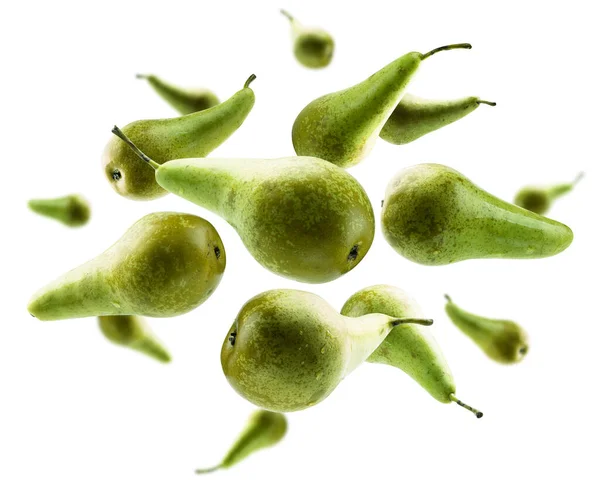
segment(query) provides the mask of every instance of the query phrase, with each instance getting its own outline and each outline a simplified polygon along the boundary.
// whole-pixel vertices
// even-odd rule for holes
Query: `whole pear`
[[[171,84],[152,74],[139,74],[135,76],[139,79],[145,79],[152,88],[168,103],[181,114],[184,115],[205,110],[219,104],[219,99],[212,91],[203,88],[189,89],[180,88]]]
[[[433,100],[425,99],[409,94],[405,94],[381,130],[380,137],[390,143],[397,145],[406,144],[456,121],[466,116],[483,104],[495,107],[496,103],[482,100],[476,97],[467,97],[454,100]]]
[[[242,124],[252,109],[255,99],[253,90],[249,86],[256,76],[252,75],[246,82],[243,89],[224,102],[211,108],[179,117],[168,119],[142,120],[130,123],[123,128],[123,132],[156,161],[160,162],[187,157],[204,157],[228,139]],[[105,176],[116,192],[125,197],[136,200],[150,200],[164,196],[167,192],[156,183],[152,169],[140,161],[119,137],[112,137],[105,148],[102,158]]]
[[[273,411],[287,412],[308,408],[325,399],[337,386],[342,379],[368,358],[395,326],[408,323],[430,324],[431,320],[415,318],[396,318],[381,314],[370,314],[357,318],[352,318],[341,315],[319,296],[299,290],[278,289],[262,293],[249,300],[239,312],[224,341],[221,352],[221,362],[224,373],[231,386],[243,397],[258,406]]]
[[[446,296],[447,302],[445,310],[452,322],[478,345],[488,357],[500,363],[507,364],[520,362],[529,350],[527,333],[519,325],[512,321],[503,319],[491,319],[469,313],[455,305],[447,294]]]
[[[514,203],[520,207],[542,215],[546,213],[550,208],[554,200],[570,192],[583,177],[585,173],[581,173],[571,182],[547,186],[527,186],[521,189],[515,197]]]
[[[67,273],[37,292],[32,298],[28,306],[29,313],[40,320],[53,320],[106,315],[142,315],[156,317],[169,317],[189,312],[205,301],[218,286],[225,268],[226,258],[224,246],[216,230],[208,221],[193,215],[170,212],[159,212],[147,215],[138,221],[111,247],[99,256]]]
[[[54,219],[70,227],[79,227],[85,225],[89,220],[91,212],[89,203],[83,196],[74,194],[58,198],[44,199],[33,199],[28,201],[28,207],[34,212],[40,215]]]
[[[403,327],[397,327],[389,333],[378,348],[367,358],[368,362],[388,365],[401,369],[416,381],[434,398],[443,403],[455,402],[474,413],[479,419],[483,416],[481,412],[463,403],[455,396],[456,388],[452,373],[439,346],[429,328],[410,324]],[[422,311],[416,301],[401,289],[388,285],[375,285],[360,290],[348,299],[341,310],[341,314],[350,317],[359,317],[373,313],[380,313],[395,317],[423,317]]]
[[[388,184],[382,210],[382,231],[387,241],[398,253],[415,262],[427,265],[443,265],[469,259],[490,258],[541,258],[555,255],[566,249],[574,238],[570,228],[560,223],[535,214],[497,198],[478,187],[456,170],[439,164],[420,164],[402,170]]]
[[[323,96],[309,103],[296,118],[292,130],[292,141],[297,155],[319,157],[341,167],[350,167],[359,163],[368,155],[376,141],[382,128],[403,96],[407,86],[423,60],[440,51],[458,48],[470,48],[470,44],[456,44],[435,49],[425,54],[414,52],[409,53],[395,60],[364,81],[347,89]]]
[[[264,410],[256,410],[251,415],[245,428],[230,449],[219,465],[206,469],[200,469],[196,470],[196,474],[203,474],[215,471],[221,469],[227,469],[243,460],[247,457],[255,452],[265,448],[273,446],[282,440],[286,433],[287,429],[287,421],[285,415],[277,412],[272,412]]]
[[[329,65],[332,59],[334,51],[334,41],[329,33],[320,28],[310,27],[306,27],[285,10],[280,11],[290,21],[292,30],[292,37],[294,54],[299,63],[308,68],[323,68]]]

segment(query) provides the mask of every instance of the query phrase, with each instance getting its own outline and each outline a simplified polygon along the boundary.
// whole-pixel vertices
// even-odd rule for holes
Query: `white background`
[[[0,486],[10,488],[46,486],[75,487],[363,486],[460,487],[597,486],[599,342],[598,285],[598,38],[594,2],[500,2],[496,8],[479,1],[309,2],[102,1],[94,2],[5,2],[0,13],[2,167],[2,245],[0,356]],[[355,270],[333,283],[310,286],[279,278],[255,263],[231,228],[221,219],[172,195],[152,202],[132,202],[113,193],[100,170],[100,156],[114,123],[124,125],[136,119],[175,116],[175,112],[133,75],[150,71],[181,85],[209,87],[225,100],[255,72],[256,106],[240,130],[212,154],[223,157],[279,157],[293,154],[290,133],[295,115],[315,97],[356,84],[405,52],[470,41],[474,49],[444,53],[427,60],[408,91],[422,96],[448,98],[474,94],[499,103],[495,108],[484,106],[458,123],[401,148],[379,141],[368,159],[350,171],[367,188],[377,214],[386,183],[400,168],[427,161],[452,166],[495,195],[510,199],[522,184],[567,181],[582,169],[588,173],[576,191],[556,204],[550,216],[571,225],[576,237],[570,249],[555,258],[526,261],[470,261],[443,267],[425,267],[404,260],[389,247],[378,230],[372,250]],[[229,387],[218,360],[222,341],[241,304],[263,290],[284,287],[315,291],[337,308],[356,290],[379,282],[407,289],[435,321],[434,330],[455,375],[458,396],[486,413],[480,421],[457,406],[438,403],[401,371],[380,365],[365,364],[346,379],[326,401],[308,410],[289,415],[289,434],[280,446],[253,456],[233,469],[198,478],[193,469],[218,463],[254,408]],[[102,337],[93,318],[43,323],[28,316],[25,303],[37,288],[106,249],[145,213],[166,210],[192,212],[209,219],[221,234],[227,250],[227,269],[220,287],[204,305],[186,316],[148,321],[170,350],[175,360],[166,366],[110,344]],[[445,292],[471,312],[517,320],[531,334],[531,350],[523,363],[509,368],[492,362],[448,321],[443,310]],[[326,27],[338,42],[333,63],[323,71],[304,70],[292,57],[288,21],[277,12],[283,6],[306,23]],[[83,192],[94,205],[89,226],[75,231],[27,212],[26,199],[72,193]]]

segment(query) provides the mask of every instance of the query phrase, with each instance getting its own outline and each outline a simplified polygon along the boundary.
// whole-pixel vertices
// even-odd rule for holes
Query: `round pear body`
[[[40,215],[54,219],[70,227],[79,227],[84,225],[89,221],[91,212],[89,204],[85,198],[80,195],[75,194],[62,197],[49,199],[33,199],[28,202],[29,208],[34,212]]]
[[[53,320],[106,315],[141,315],[157,317],[169,317],[189,312],[205,301],[218,286],[225,268],[226,256],[223,244],[217,232],[209,222],[197,216],[179,213],[161,212],[147,215],[138,221],[109,249],[94,259],[65,274],[36,293],[28,305],[29,313],[40,320]]]
[[[382,210],[382,231],[387,241],[398,253],[415,262],[427,265],[444,265],[468,259],[487,258],[541,258],[555,255],[566,249],[572,242],[573,234],[570,228],[560,223],[535,214],[497,198],[478,187],[456,170],[439,164],[420,164],[401,171],[388,184]]]

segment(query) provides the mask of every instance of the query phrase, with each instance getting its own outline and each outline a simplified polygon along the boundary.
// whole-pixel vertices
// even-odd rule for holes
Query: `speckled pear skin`
[[[452,401],[451,397],[456,391],[455,383],[450,369],[439,346],[429,328],[418,325],[408,325],[404,327],[397,327],[389,333],[382,343],[368,358],[367,362],[384,364],[399,368],[410,376],[438,401],[448,403]],[[375,285],[360,290],[348,299],[341,310],[342,315],[357,317],[372,313],[380,313],[395,317],[423,317],[422,311],[414,299],[401,289],[388,285]]]
[[[221,351],[221,362],[224,373],[231,386],[243,397],[258,406],[271,411],[288,412],[308,408],[324,400],[336,387],[343,378],[360,364],[376,349],[393,327],[393,318],[380,314],[372,314],[357,318],[343,317],[319,296],[304,291],[281,289],[265,292],[254,297],[243,306],[226,336]]]
[[[152,74],[146,75],[138,74],[137,78],[147,80],[148,84],[170,105],[181,114],[185,115],[205,110],[221,103],[218,98],[212,91],[202,88],[186,89],[170,84],[157,76]]]
[[[370,247],[374,236],[374,218],[372,206],[362,186],[347,172],[323,160],[307,157],[290,157],[272,160],[242,159],[185,159],[167,162],[156,169],[156,182],[166,190],[220,215],[236,229],[247,249],[260,264],[272,272],[294,280],[310,283],[321,283],[335,280],[352,269],[363,259]]]
[[[579,173],[573,181],[569,182],[546,186],[527,186],[521,189],[515,197],[514,204],[541,215],[546,214],[555,200],[572,191],[574,188],[583,177],[585,173]]]
[[[455,305],[447,295],[447,302],[445,310],[452,322],[478,345],[488,357],[499,363],[507,364],[518,363],[524,358],[529,349],[527,333],[519,325],[512,321],[503,319],[491,319],[469,313]]]
[[[90,220],[91,210],[88,202],[82,195],[68,195],[63,197],[48,199],[33,199],[28,202],[28,207],[34,212],[40,215],[54,219],[70,227],[79,227],[84,225]]]
[[[410,143],[427,134],[450,124],[466,116],[479,107],[481,103],[492,104],[488,102],[484,102],[477,97],[469,97],[452,100],[433,100],[421,98],[410,94],[405,94],[398,104],[381,130],[380,137],[390,143],[397,145]]]
[[[102,316],[98,317],[99,327],[102,333],[108,340],[114,344],[135,350],[144,354],[160,362],[167,363],[171,361],[171,356],[146,323],[141,317],[126,315],[118,315],[114,316]]]
[[[444,265],[468,259],[493,258],[541,258],[556,255],[569,247],[573,238],[572,230],[563,224],[528,211],[497,198],[478,187],[456,170],[439,164],[421,164],[401,170],[388,184],[383,205],[381,218],[383,235],[388,242],[398,253],[415,262],[426,265]]]
[[[123,128],[123,132],[143,151],[155,161],[160,164],[170,160],[189,157],[204,157],[227,140],[243,123],[253,107],[255,100],[254,93],[248,85],[255,78],[251,77],[247,82],[245,87],[223,103],[202,111],[170,119],[140,120],[129,124]],[[122,196],[135,200],[151,200],[164,196],[167,192],[156,183],[152,169],[135,155],[123,141],[116,136],[112,136],[104,150],[102,161],[105,175],[114,190]]]
[[[295,56],[299,63],[308,68],[318,69],[326,67],[330,64],[333,56],[335,44],[331,35],[323,29],[314,27],[309,27],[305,26],[283,9],[281,13],[290,20],[292,31],[293,50]]]
[[[226,258],[224,246],[216,230],[208,221],[193,215],[168,212],[160,212],[147,215],[138,221],[111,247],[99,256],[67,273],[37,292],[28,305],[29,313],[40,320],[55,320],[106,315],[140,315],[156,317],[167,317],[179,315],[191,311],[205,301],[218,286],[225,268]]]

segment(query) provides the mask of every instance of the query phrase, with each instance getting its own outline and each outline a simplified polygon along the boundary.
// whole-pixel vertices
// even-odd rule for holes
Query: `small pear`
[[[382,231],[387,241],[398,253],[415,262],[427,265],[443,265],[469,259],[492,258],[541,258],[556,255],[569,247],[573,238],[572,230],[563,224],[538,215],[499,199],[478,187],[456,170],[439,164],[420,164],[402,170],[388,184],[382,210]]]
[[[287,421],[285,415],[277,412],[272,412],[264,410],[256,410],[251,415],[245,428],[228,452],[219,465],[206,469],[200,469],[196,470],[196,474],[203,474],[216,471],[220,469],[226,469],[238,463],[256,451],[273,446],[281,441],[285,435],[287,430]]]
[[[224,341],[221,352],[221,362],[224,373],[231,386],[243,397],[258,406],[272,411],[287,412],[308,408],[324,400],[337,386],[341,380],[370,356],[394,327],[403,324],[431,324],[432,320],[417,318],[396,318],[377,313],[355,318],[342,316],[318,295],[298,290],[278,289],[262,293],[249,300],[239,312]]]
[[[149,74],[137,74],[136,78],[147,80],[150,86],[168,103],[181,114],[184,115],[205,110],[219,104],[219,98],[211,91],[203,88],[189,89],[184,89],[168,83],[155,75]]]
[[[28,202],[28,207],[34,212],[40,215],[54,219],[70,227],[79,227],[85,225],[89,220],[91,212],[88,201],[82,195],[68,195],[63,197],[48,199],[33,199]]]
[[[406,88],[422,61],[440,51],[461,48],[471,49],[470,44],[458,44],[440,47],[425,54],[414,52],[409,53],[395,60],[364,81],[347,89],[323,96],[309,103],[296,118],[292,130],[292,141],[297,155],[318,157],[344,168],[356,165],[368,155],[376,141],[382,128],[403,96]]]
[[[403,327],[397,327],[389,333],[378,348],[367,358],[368,362],[388,365],[401,369],[416,381],[434,398],[443,403],[454,402],[474,413],[478,419],[484,416],[481,412],[463,403],[455,396],[456,388],[452,373],[439,346],[429,328],[410,324]],[[373,313],[379,313],[395,317],[423,317],[420,307],[414,299],[401,289],[387,285],[375,285],[360,290],[348,299],[341,310],[341,314],[350,317],[359,317]]]
[[[128,315],[118,315],[114,316],[102,316],[98,317],[98,321],[100,329],[104,336],[110,341],[115,344],[133,349],[161,362],[166,363],[171,362],[171,356],[165,348],[152,332],[144,320],[140,317]]]
[[[255,102],[254,92],[249,86],[256,76],[252,75],[246,82],[243,88],[226,101],[209,109],[175,118],[137,121],[129,124],[123,128],[123,132],[156,161],[161,163],[170,160],[189,157],[204,157],[223,143],[240,127],[250,112]],[[156,183],[152,169],[140,161],[118,137],[112,137],[105,148],[102,159],[105,175],[115,191],[125,197],[136,200],[150,200],[164,196],[167,192]]]
[[[453,100],[428,100],[409,94],[405,94],[381,130],[380,137],[390,143],[396,145],[407,144],[427,134],[452,123],[466,116],[483,104],[495,107],[496,103],[483,100],[476,97],[469,97]]]
[[[224,246],[217,231],[208,221],[193,215],[170,212],[160,212],[147,215],[138,221],[112,246],[99,256],[72,270],[40,290],[33,296],[28,306],[28,313],[42,321],[108,315],[142,315],[156,317],[169,317],[189,312],[205,301],[218,286],[225,268],[226,258]]]
[[[291,23],[294,54],[299,63],[308,68],[323,68],[329,65],[332,59],[334,51],[334,41],[330,34],[320,28],[311,27],[307,27],[298,22],[291,14],[282,9],[280,11]]]
[[[571,182],[547,186],[528,186],[521,189],[515,197],[514,203],[519,206],[526,209],[541,215],[545,214],[550,208],[554,200],[570,192],[583,177],[585,173],[579,173],[575,179]]]
[[[222,217],[236,229],[247,249],[260,264],[276,274],[307,283],[322,283],[336,279],[351,270],[364,258],[374,238],[374,218],[372,206],[362,186],[347,172],[323,160],[309,157],[292,157],[270,160],[246,159],[181,159],[159,165],[142,153],[115,127],[113,132],[123,138],[139,156],[156,170],[156,180],[160,186],[174,194],[203,207]]]
[[[517,324],[510,320],[486,318],[466,312],[453,303],[449,296],[445,295],[447,302],[445,309],[452,322],[478,345],[488,357],[500,363],[508,364],[520,362],[529,350],[527,333]]]

